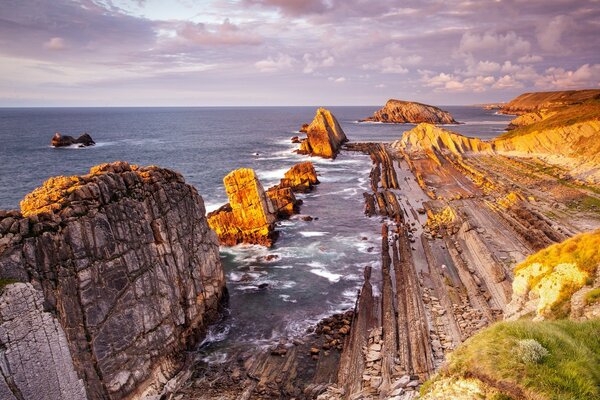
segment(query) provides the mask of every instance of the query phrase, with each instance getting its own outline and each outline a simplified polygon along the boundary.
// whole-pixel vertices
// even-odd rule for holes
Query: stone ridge
[[[339,152],[342,144],[348,141],[346,135],[336,119],[330,111],[324,108],[319,108],[316,113],[315,117],[311,123],[306,129],[307,138],[300,141],[300,148],[296,151],[300,154],[306,154],[324,157],[325,158],[335,158]]]
[[[420,103],[393,99],[388,100],[383,108],[375,112],[373,116],[362,120],[364,122],[402,123],[420,123],[443,124],[459,124],[448,111],[444,111],[437,107]]]
[[[179,173],[156,167],[139,167],[122,162],[93,167],[88,175],[50,179],[24,199],[21,212],[0,212],[0,279],[29,282],[43,294],[47,309],[55,315],[65,332],[69,349],[61,348],[62,353],[70,351],[78,377],[83,380],[88,399],[124,399],[159,392],[167,379],[177,372],[183,361],[183,351],[198,340],[204,328],[218,316],[220,301],[226,293],[224,275],[219,256],[217,236],[208,228],[203,200],[192,186],[186,184]],[[47,389],[39,381],[37,389],[42,393]],[[37,360],[35,355],[23,360]],[[47,364],[55,361],[43,360]]]
[[[600,89],[587,89],[585,90],[576,90],[545,92],[534,92],[521,94],[504,105],[499,112],[505,114],[522,114],[545,109],[570,105],[580,103],[590,99],[600,97]]]

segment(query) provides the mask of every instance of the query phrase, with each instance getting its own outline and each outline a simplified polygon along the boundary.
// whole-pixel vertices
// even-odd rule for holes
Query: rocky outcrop
[[[533,112],[522,114],[510,121],[507,130],[512,130],[521,127],[527,126],[539,122],[552,116],[556,113],[551,111],[545,110],[541,110]]]
[[[0,279],[8,284],[2,296],[0,326],[12,332],[6,337],[0,332],[3,349],[22,349],[18,362],[5,350],[2,372],[12,393],[35,391],[46,398],[81,399],[79,381],[83,382],[87,399],[124,399],[155,393],[182,365],[184,350],[197,341],[207,324],[216,318],[220,300],[225,292],[224,274],[219,256],[217,236],[208,228],[203,201],[194,188],[186,184],[179,173],[156,167],[141,167],[118,162],[93,167],[88,175],[50,179],[21,201],[21,212],[0,212]],[[39,370],[38,379],[23,381],[21,377]],[[11,324],[20,327],[24,336],[18,335]],[[78,378],[73,378],[72,367]]]
[[[66,135],[62,135],[58,132],[56,132],[51,141],[51,145],[54,147],[64,147],[73,145],[77,144],[81,147],[91,146],[96,144],[89,134],[85,133],[77,138],[70,136]]]
[[[221,244],[230,246],[242,243],[258,244],[271,247],[275,238],[274,225],[276,218],[276,210],[254,171],[248,168],[240,168],[229,173],[224,179],[224,183],[229,203],[208,215],[208,222],[211,228],[216,232]]]
[[[270,247],[276,238],[276,233],[274,229],[276,220],[288,218],[292,215],[298,213],[301,200],[297,199],[294,193],[311,191],[313,186],[319,183],[315,169],[311,162],[304,162],[295,165],[288,170],[278,184],[265,191],[253,169],[244,168],[233,171],[224,178],[224,183],[230,202],[208,215],[209,226],[217,233],[221,244],[228,246],[244,243],[264,245]]]
[[[540,110],[571,105],[581,103],[588,100],[600,97],[600,89],[589,89],[587,90],[576,90],[548,92],[535,92],[522,94],[505,104],[499,112],[505,114],[522,114]]]
[[[318,108],[316,115],[311,124],[306,128],[307,138],[300,141],[298,153],[319,156],[326,158],[335,158],[339,152],[342,144],[348,141],[347,137],[336,119],[330,111],[323,108]]]
[[[368,122],[399,123],[420,123],[443,124],[458,124],[451,114],[437,107],[420,103],[391,99],[386,102],[384,107],[378,111],[371,117],[367,118],[361,121]]]

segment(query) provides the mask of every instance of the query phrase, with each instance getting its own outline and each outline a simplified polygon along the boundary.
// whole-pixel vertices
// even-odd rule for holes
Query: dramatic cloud
[[[209,0],[205,1],[175,0],[169,3],[156,0],[4,0],[0,17],[0,105],[125,105],[382,104],[389,96],[438,104],[465,103],[506,100],[525,91],[600,87],[600,39],[599,35],[600,5],[599,1],[535,0],[445,2],[438,0],[327,0]]]

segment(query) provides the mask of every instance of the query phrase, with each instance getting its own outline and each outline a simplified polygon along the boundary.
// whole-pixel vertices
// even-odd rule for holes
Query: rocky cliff
[[[451,114],[434,106],[413,102],[391,99],[388,100],[383,108],[374,113],[372,117],[367,118],[363,121],[391,123],[420,123],[443,124],[457,124],[458,122],[453,118]]]
[[[21,212],[0,212],[0,277],[4,286],[0,304],[0,340],[2,345],[0,391],[9,398],[120,399],[155,393],[181,366],[184,349],[196,342],[203,330],[217,315],[220,300],[225,292],[224,276],[219,257],[217,236],[208,227],[202,198],[178,173],[156,167],[140,167],[120,162],[93,167],[88,175],[50,179],[21,201]]]
[[[330,111],[323,108],[319,108],[316,113],[315,117],[310,125],[306,128],[307,138],[300,141],[300,145],[298,153],[319,156],[326,158],[335,158],[339,152],[342,144],[348,141],[347,137],[336,119]]]
[[[208,215],[209,225],[217,234],[221,243],[228,246],[244,243],[271,246],[276,238],[275,223],[278,218],[288,218],[292,215],[298,213],[301,201],[297,200],[294,193],[310,191],[318,182],[315,168],[311,162],[304,162],[295,165],[288,170],[278,184],[265,191],[253,169],[243,168],[233,171],[224,178],[224,182],[229,202],[217,210]]]
[[[539,92],[525,93],[505,104],[499,112],[506,114],[522,114],[540,110],[577,104],[600,96],[600,89],[589,89],[587,90],[576,90],[548,92]]]

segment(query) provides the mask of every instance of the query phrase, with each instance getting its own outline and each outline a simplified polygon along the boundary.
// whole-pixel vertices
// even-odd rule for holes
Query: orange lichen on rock
[[[332,115],[330,111],[323,108],[319,108],[316,113],[315,117],[310,125],[306,128],[307,138],[301,141],[298,153],[320,156],[326,158],[335,158],[340,150],[342,144],[348,141],[347,137],[338,122],[336,118]]]
[[[261,244],[267,246],[271,246],[275,237],[274,230],[274,224],[276,220],[276,211],[271,200],[263,188],[254,171],[248,168],[243,168],[232,171],[224,179],[224,184],[230,203],[207,215],[209,225],[217,234],[221,243],[227,245],[233,245],[241,243]]]

